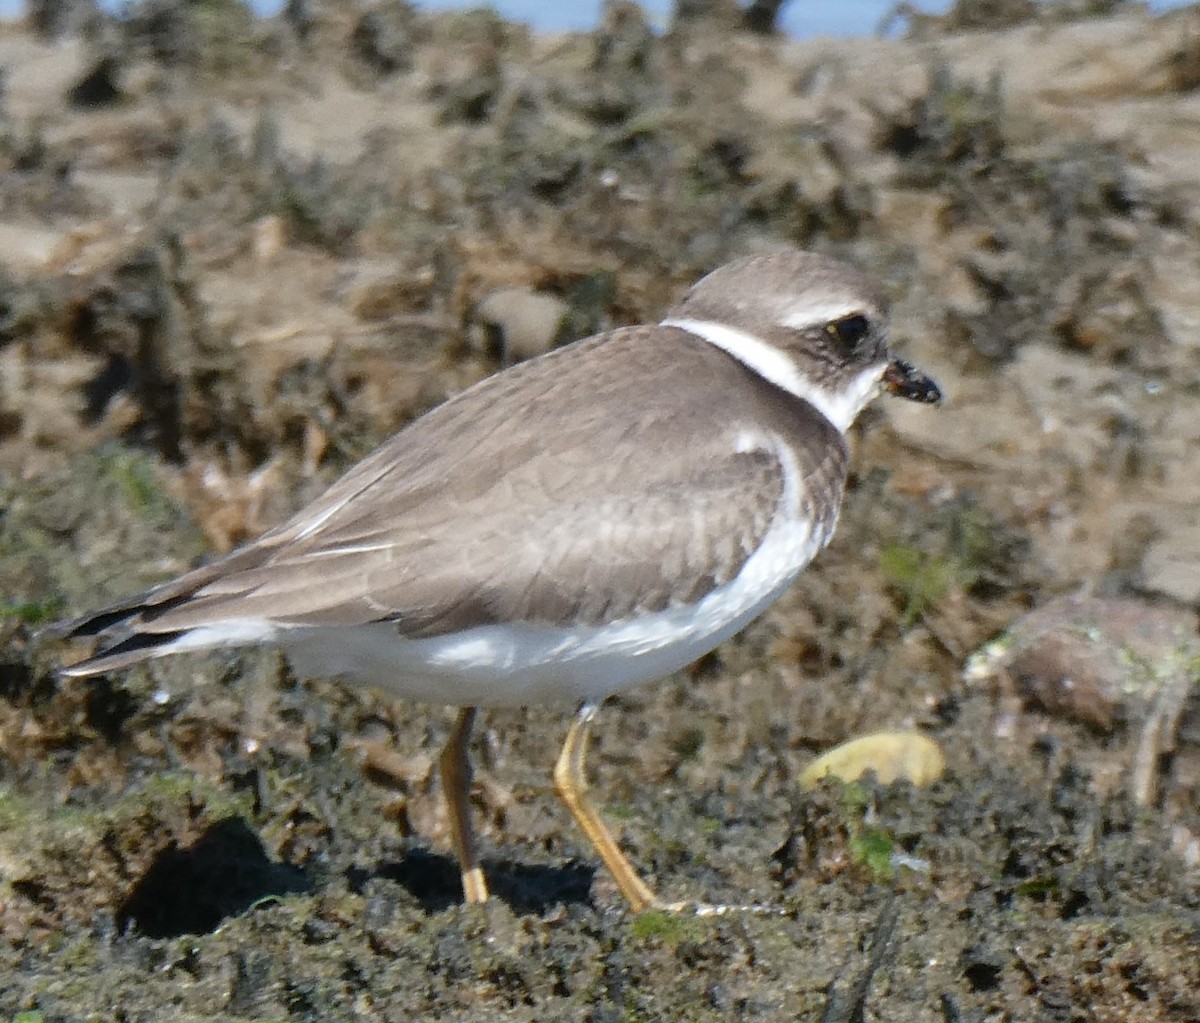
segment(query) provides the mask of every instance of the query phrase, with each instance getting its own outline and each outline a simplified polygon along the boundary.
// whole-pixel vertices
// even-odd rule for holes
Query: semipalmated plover
[[[834,532],[847,471],[846,430],[880,389],[923,403],[941,399],[935,383],[887,350],[885,300],[863,273],[823,255],[786,251],[732,261],[697,282],[659,325],[619,328],[573,343],[482,381],[410,424],[289,521],[214,562],[117,604],[56,627],[61,636],[102,638],[98,654],[61,672],[72,677],[102,674],[166,654],[263,643],[281,646],[299,676],[342,679],[402,697],[462,707],[439,759],[466,900],[488,898],[469,815],[467,746],[476,708],[572,701],[579,707],[554,770],[555,786],[635,910],[661,903],[631,867],[586,796],[585,761],[589,731],[598,706],[612,692],[676,672],[740,630],[783,593]]]

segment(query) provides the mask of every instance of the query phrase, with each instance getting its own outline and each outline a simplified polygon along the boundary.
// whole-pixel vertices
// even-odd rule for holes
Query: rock
[[[53,42],[68,36],[80,34],[102,17],[93,0],[29,0],[26,6],[28,24],[35,34],[44,41]]]
[[[415,314],[427,307],[430,294],[435,284],[435,271],[429,266],[407,267],[394,259],[364,258],[347,264],[338,292],[344,304],[358,320],[366,322],[379,322],[410,314]]]
[[[133,216],[155,201],[159,185],[158,175],[144,173],[72,168],[72,181],[87,193],[89,198],[117,216]]]
[[[1141,600],[1073,595],[1052,600],[1015,622],[1001,638],[987,645],[969,660],[966,671],[968,682],[997,678],[1014,689],[1023,699],[1052,713],[1072,718],[1104,732],[1111,731],[1118,723],[1138,716],[1137,708],[1153,699],[1161,679],[1180,673],[1200,654],[1200,641],[1195,614],[1180,608]]]
[[[1141,585],[1148,591],[1165,595],[1182,602],[1192,604],[1200,603],[1200,527],[1192,526],[1173,530],[1150,546],[1143,559],[1141,569]]]
[[[250,231],[255,262],[263,266],[267,266],[275,262],[278,255],[287,244],[287,229],[283,218],[273,214],[261,217],[251,225]]]
[[[732,0],[675,0],[671,22],[672,30],[695,27],[711,28],[715,30],[730,29],[740,24],[744,16],[742,9]]]
[[[121,26],[124,39],[138,49],[144,48],[161,66],[170,67],[195,64],[201,57],[205,44],[205,40],[194,13],[187,5],[179,0],[144,0],[131,6],[123,15]]]
[[[0,252],[4,252],[4,265],[22,274],[42,272],[69,247],[69,235],[61,231],[0,221]]]
[[[437,77],[430,86],[429,97],[439,105],[439,118],[442,124],[464,123],[481,125],[491,117],[504,84],[504,65],[495,45],[479,44],[468,58],[445,75]]]
[[[743,24],[745,28],[752,32],[762,35],[773,35],[777,30],[777,21],[779,13],[787,0],[753,0],[745,9]]]
[[[492,292],[476,307],[474,319],[482,331],[481,347],[506,365],[532,358],[553,348],[561,340],[563,324],[570,311],[569,305],[558,297],[521,288],[504,288]]]
[[[1004,636],[984,647],[968,661],[964,674],[968,683],[993,680],[1048,713],[1082,723],[1105,734],[1126,726],[1131,734],[1127,790],[1137,805],[1148,805],[1153,799],[1164,752],[1175,750],[1182,711],[1197,680],[1200,649],[1196,615],[1192,610],[1143,600],[1074,595],[1053,600],[1018,620]]]
[[[386,76],[410,70],[414,63],[414,55],[421,36],[419,16],[412,6],[399,0],[390,0],[365,12],[354,27],[350,40],[351,51],[357,59],[377,75]]]

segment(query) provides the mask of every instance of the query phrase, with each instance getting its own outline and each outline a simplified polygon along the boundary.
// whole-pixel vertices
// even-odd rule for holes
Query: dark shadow
[[[591,905],[590,892],[596,869],[588,864],[573,862],[560,866],[484,860],[484,869],[494,895],[506,903],[519,915],[526,914],[543,915],[557,905]]]
[[[194,844],[182,849],[174,845],[160,853],[117,911],[117,925],[123,932],[130,924],[142,936],[167,939],[184,934],[203,934],[213,932],[223,920],[242,913],[264,898],[308,891],[310,886],[302,871],[287,864],[270,861],[260,840],[241,817],[229,817],[212,824]]]
[[[589,904],[594,868],[586,864],[572,863],[562,866],[534,865],[506,860],[485,860],[483,866],[492,896],[504,902],[517,914],[543,915],[557,904]],[[415,898],[426,913],[436,913],[464,901],[458,864],[450,857],[415,848],[407,852],[402,861],[379,864],[373,872],[355,871],[348,876],[352,889],[359,891],[374,876],[397,882]]]

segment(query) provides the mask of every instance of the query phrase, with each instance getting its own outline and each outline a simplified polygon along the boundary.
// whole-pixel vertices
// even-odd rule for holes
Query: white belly
[[[412,640],[401,637],[396,627],[385,623],[351,627],[305,627],[282,630],[275,637],[300,677],[336,678],[348,683],[369,686],[409,699],[463,706],[520,706],[553,702],[597,702],[613,692],[665,676],[689,664],[744,627],[777,597],[792,579],[788,578],[738,607],[721,606],[720,598],[611,625],[573,629],[526,625],[491,625],[437,638]]]
[[[300,676],[332,678],[380,689],[409,699],[463,706],[518,706],[555,702],[597,702],[615,691],[666,676],[694,661],[743,628],[785,591],[808,561],[827,541],[831,528],[813,537],[812,531],[794,522],[776,524],[734,580],[710,593],[701,602],[598,627],[562,628],[524,624],[487,625],[442,637],[415,640],[403,638],[395,626],[386,623],[349,627],[298,627],[279,630],[275,636]]]

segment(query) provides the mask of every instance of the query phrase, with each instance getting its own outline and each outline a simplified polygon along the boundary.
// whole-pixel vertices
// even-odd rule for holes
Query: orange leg
[[[569,729],[554,771],[554,781],[556,790],[593,846],[636,913],[652,906],[661,906],[653,892],[637,875],[599,815],[587,798],[588,788],[585,771],[590,726],[598,708],[591,704],[585,704],[579,710]]]
[[[471,772],[467,754],[467,747],[477,708],[465,707],[460,710],[450,734],[440,754],[439,761],[443,787],[449,810],[454,852],[460,866],[464,896],[468,903],[482,903],[488,899],[489,894],[486,882],[479,860],[477,844],[470,816],[469,793],[471,781]]]

